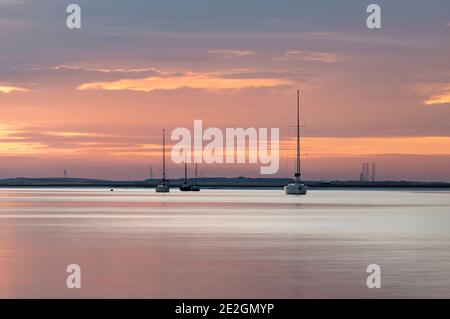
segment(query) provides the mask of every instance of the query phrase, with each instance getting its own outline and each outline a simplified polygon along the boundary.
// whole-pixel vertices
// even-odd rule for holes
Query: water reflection
[[[246,297],[263,298],[345,297],[450,297],[450,195],[444,191],[363,191],[353,190],[313,191],[306,197],[290,197],[277,190],[206,190],[193,194],[180,193],[156,194],[154,190],[136,189],[123,189],[112,192],[107,189],[62,189],[0,189],[0,297],[125,297],[148,298]],[[382,290],[368,290],[365,285],[365,266],[377,262],[382,268]],[[65,289],[66,265],[77,262],[82,268],[82,290]]]

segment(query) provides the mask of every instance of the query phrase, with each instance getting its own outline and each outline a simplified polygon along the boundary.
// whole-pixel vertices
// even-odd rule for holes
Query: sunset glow
[[[180,76],[154,77],[139,79],[127,79],[110,82],[97,82],[81,84],[78,88],[80,90],[87,90],[91,89],[104,90],[127,90],[149,92],[156,90],[174,90],[183,88],[214,90],[239,89],[266,87],[273,87],[293,84],[287,80],[279,79],[266,79],[262,78],[246,79],[241,79],[225,78],[221,77],[217,74],[202,74],[188,73]]]
[[[12,86],[0,85],[0,93],[4,93],[21,92],[26,92],[29,90],[27,89],[14,86]]]
[[[163,127],[169,133],[180,126],[191,130],[193,121],[202,120],[206,128],[279,128],[281,144],[280,170],[276,177],[291,176],[295,146],[296,89],[300,89],[302,163],[306,178],[357,178],[361,162],[379,162],[379,177],[385,179],[401,179],[450,180],[450,97],[449,82],[450,32],[441,8],[428,4],[427,11],[433,18],[421,20],[422,4],[410,13],[417,23],[397,18],[404,14],[393,4],[386,4],[386,10],[392,10],[392,21],[378,31],[365,28],[365,11],[350,4],[342,4],[343,8],[324,25],[322,8],[316,4],[287,3],[276,7],[263,1],[256,12],[251,5],[241,3],[239,9],[229,1],[212,4],[207,12],[198,2],[191,5],[159,3],[156,8],[144,1],[124,8],[114,3],[97,7],[89,2],[83,3],[83,18],[87,22],[78,30],[71,30],[60,24],[65,13],[64,4],[56,8],[27,1],[7,1],[0,3],[0,40],[2,51],[0,58],[0,177],[31,176],[61,176],[62,166],[69,168],[73,175],[96,178],[143,179],[148,177],[149,164],[157,171],[161,168],[161,134]],[[225,164],[203,167],[209,176],[259,176],[255,170]],[[173,175],[182,174],[182,168],[169,162]],[[330,10],[337,10],[336,4],[330,4]],[[183,11],[183,18],[173,14]],[[176,142],[168,140],[168,148]],[[56,12],[64,12],[58,19]]]

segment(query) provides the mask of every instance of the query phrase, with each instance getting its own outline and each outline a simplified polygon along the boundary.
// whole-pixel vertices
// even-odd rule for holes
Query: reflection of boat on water
[[[169,182],[166,178],[165,159],[165,131],[163,128],[163,173],[162,180],[160,181],[156,187],[156,192],[165,193],[171,192],[170,191]]]
[[[295,180],[284,187],[285,193],[288,195],[306,195],[307,191],[307,186],[303,183],[302,183],[300,179],[301,175],[300,168],[300,126],[299,103],[299,90],[297,90],[297,146],[296,167]]]

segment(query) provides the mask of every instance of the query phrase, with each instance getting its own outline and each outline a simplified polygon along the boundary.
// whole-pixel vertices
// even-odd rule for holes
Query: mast
[[[195,163],[195,177],[194,184],[197,185],[198,185],[198,163]]]
[[[185,158],[185,168],[184,166],[185,172],[185,184],[187,184],[187,163]]]
[[[166,175],[165,162],[165,129],[163,129],[163,181],[167,180],[166,179]]]
[[[299,102],[299,96],[300,92],[301,91],[297,90],[297,150],[296,167],[296,171],[295,175],[297,182],[300,181],[300,175],[301,177],[300,168],[300,121]]]

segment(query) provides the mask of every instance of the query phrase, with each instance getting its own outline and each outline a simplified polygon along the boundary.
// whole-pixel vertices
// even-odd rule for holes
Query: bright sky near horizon
[[[308,179],[358,179],[362,162],[376,162],[379,179],[430,180],[450,181],[450,2],[442,0],[350,1],[246,0],[237,2],[226,0],[160,1],[76,0],[82,11],[82,27],[78,31],[66,28],[66,1],[0,0],[0,178],[19,177],[63,176],[63,168],[68,168],[70,176],[119,179],[147,179],[150,163],[158,177],[160,173],[161,129],[193,128],[193,120],[202,119],[205,127],[275,127],[280,128],[282,143],[281,169],[276,176],[292,176],[296,89],[301,89],[303,176]],[[259,166],[225,164],[200,167],[205,176],[259,176]],[[366,26],[366,6],[374,1],[382,7],[382,30],[369,30]],[[180,176],[184,169],[169,163],[169,177]]]

